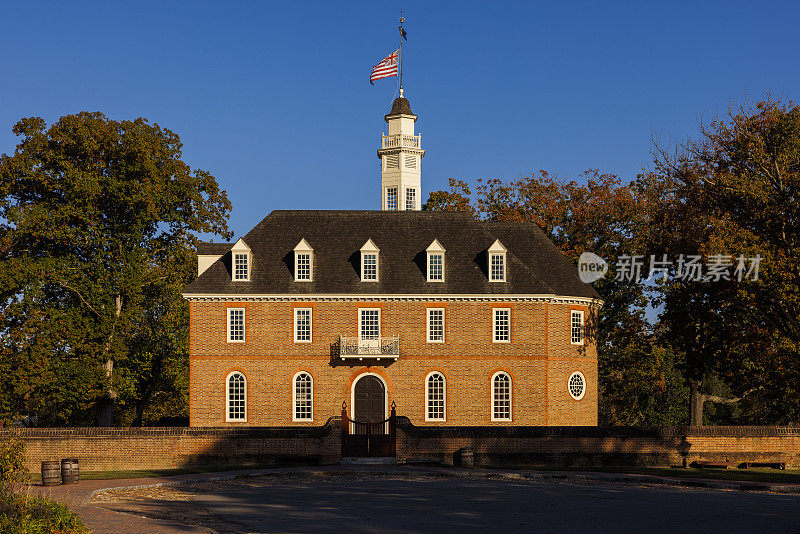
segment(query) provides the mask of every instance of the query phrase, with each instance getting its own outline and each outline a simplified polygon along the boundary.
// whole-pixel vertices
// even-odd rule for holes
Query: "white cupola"
[[[388,127],[388,135],[381,135],[381,148],[376,152],[381,161],[381,209],[390,211],[403,210],[421,210],[421,160],[426,152],[421,147],[421,135],[415,135],[414,128],[417,116],[412,113],[409,100],[403,96],[403,91],[401,87],[400,95],[394,102],[390,113],[385,116]]]

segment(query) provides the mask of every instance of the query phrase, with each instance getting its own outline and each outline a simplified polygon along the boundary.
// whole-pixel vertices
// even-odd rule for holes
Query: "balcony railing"
[[[421,134],[415,135],[396,134],[392,135],[381,135],[382,143],[382,148],[402,148],[400,147],[409,148],[420,148],[421,138]]]
[[[397,336],[368,339],[356,337],[346,337],[340,336],[339,353],[341,359],[356,358],[360,359],[367,358],[373,358],[377,359],[386,358],[397,359],[399,355],[399,337]]]

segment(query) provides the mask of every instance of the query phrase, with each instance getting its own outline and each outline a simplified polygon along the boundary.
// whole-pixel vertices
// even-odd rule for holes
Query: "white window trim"
[[[225,377],[225,396],[226,400],[225,407],[225,418],[226,422],[247,422],[248,408],[248,380],[246,374],[240,371],[232,371]],[[230,378],[235,374],[241,374],[244,378],[244,418],[230,418]]]
[[[427,267],[428,265],[427,274],[427,282],[433,283],[444,282],[445,280],[445,255],[444,251],[440,252],[435,252],[427,251]],[[431,272],[432,270],[431,257],[435,255],[440,255],[442,259],[442,275],[441,279],[431,279]]]
[[[246,339],[246,308],[242,307],[227,307],[226,318],[227,340],[228,343],[245,343]],[[231,311],[242,311],[243,335],[243,339],[239,340],[231,340]]]
[[[580,401],[585,397],[588,387],[586,379],[582,372],[576,371],[569,375],[567,382],[567,390],[573,400]],[[583,390],[581,396],[576,396],[572,394],[570,387],[570,383],[572,379],[576,375],[581,377],[583,384]]]
[[[247,251],[232,251],[232,281],[237,282],[245,282],[250,281],[251,277],[252,265],[252,254]],[[243,278],[237,278],[236,271],[236,260],[237,256],[245,256],[246,260],[247,272],[247,276]]]
[[[313,251],[295,251],[295,265],[294,282],[313,282],[314,274],[314,255]],[[309,255],[309,278],[299,279],[298,267],[299,269],[298,261],[298,257],[301,255]]]
[[[437,371],[432,371],[426,375],[425,380],[425,421],[438,422],[445,422],[447,419],[447,379],[444,373]],[[428,411],[430,398],[429,383],[429,379],[433,374],[438,374],[442,376],[443,380],[442,384],[443,386],[443,418],[431,418]]]
[[[507,264],[507,254],[504,252],[494,252],[489,254],[489,282],[505,282],[507,277],[506,278]],[[495,257],[502,257],[503,270],[502,271],[503,276],[500,278],[493,278],[492,267],[492,259]]]
[[[511,343],[512,335],[512,323],[511,308],[492,308],[492,343],[505,344]],[[497,340],[497,311],[508,311],[508,340]]]
[[[571,310],[570,316],[569,329],[569,333],[570,341],[571,345],[579,346],[584,345],[585,333],[584,312],[580,310]],[[573,339],[572,332],[573,325],[572,322],[574,316],[580,314],[580,320],[581,330],[580,341],[576,343]]]
[[[446,337],[445,323],[446,319],[445,314],[446,316],[445,308],[426,308],[426,337],[427,343],[445,343]],[[432,311],[442,311],[442,340],[431,340],[431,325],[430,320]]]
[[[292,384],[292,422],[314,422],[314,377],[309,371],[299,371],[293,376],[291,386]],[[311,379],[311,418],[297,418],[297,378],[302,374],[307,374]]]
[[[362,338],[362,311],[377,311],[378,313],[377,319],[378,329],[378,339],[382,338],[381,337],[381,308],[358,308],[358,339],[361,340]]]
[[[371,239],[367,239],[369,240],[364,244],[360,250],[361,254],[361,282],[378,282],[380,279],[380,251],[377,246],[373,243]],[[375,279],[365,279],[364,259],[366,254],[374,254],[376,259],[376,266]]]
[[[513,380],[510,374],[504,371],[498,371],[492,375],[490,383],[491,393],[491,403],[490,407],[491,413],[491,421],[502,421],[504,422],[513,421]],[[509,389],[509,418],[501,418],[495,417],[495,412],[494,408],[496,400],[494,382],[495,378],[500,375],[505,375],[508,377]]]
[[[294,308],[293,316],[294,320],[294,343],[308,344],[313,342],[313,308],[303,307]],[[298,340],[298,311],[309,311],[309,340]]]

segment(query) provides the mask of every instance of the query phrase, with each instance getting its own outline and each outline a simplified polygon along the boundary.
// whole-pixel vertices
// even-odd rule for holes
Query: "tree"
[[[119,392],[138,391],[129,384],[143,379],[136,374],[155,371],[180,350],[182,341],[161,339],[176,329],[169,323],[176,321],[177,283],[185,278],[197,232],[228,236],[227,219],[231,204],[211,173],[191,169],[181,158],[181,142],[177,134],[141,119],[115,122],[98,112],[64,116],[48,128],[41,118],[23,118],[12,130],[22,138],[14,154],[0,157],[0,303],[2,330],[0,351],[16,363],[28,363],[19,371],[29,384],[25,392],[18,388],[11,393],[28,395],[25,404],[15,400],[14,410],[39,410],[46,415],[48,406],[77,408],[82,414],[68,415],[69,421],[81,421],[89,408],[96,409],[99,425],[112,425]],[[153,342],[150,353],[142,349],[145,337]],[[76,392],[84,398],[80,403],[69,392]],[[36,372],[42,366],[41,381]]]
[[[423,209],[465,211],[480,219],[504,221],[526,221],[536,223],[575,265],[581,252],[590,251],[610,261],[622,255],[637,253],[645,244],[640,238],[648,226],[645,219],[648,215],[647,197],[638,190],[623,184],[617,176],[588,170],[581,178],[584,185],[541,171],[537,174],[506,182],[499,180],[478,180],[474,199],[469,185],[459,180],[450,180],[450,191],[433,192]],[[629,402],[637,386],[641,392],[651,391],[654,384],[674,385],[671,357],[664,359],[664,365],[653,365],[652,346],[645,314],[647,302],[643,285],[637,280],[618,280],[613,276],[608,276],[594,285],[605,301],[599,313],[597,333],[600,379],[600,420],[606,424],[650,424],[675,423],[668,406],[643,401],[632,408]]]
[[[656,166],[644,185],[650,190],[661,234],[652,233],[651,249],[672,254],[698,254],[708,259],[718,254],[760,258],[758,279],[736,277],[712,283],[673,281],[659,288],[665,306],[664,321],[667,341],[685,351],[687,380],[691,390],[691,424],[703,424],[704,403],[730,404],[757,398],[751,409],[759,422],[787,423],[800,416],[796,385],[800,379],[800,232],[800,108],[769,98],[754,105],[730,106],[727,116],[702,125],[699,137],[681,144],[675,151],[656,145]],[[722,376],[731,394],[722,396],[704,387]]]

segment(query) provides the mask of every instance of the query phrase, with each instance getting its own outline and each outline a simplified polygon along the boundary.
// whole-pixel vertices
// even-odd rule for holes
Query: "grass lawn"
[[[729,469],[665,468],[649,467],[586,467],[584,468],[557,468],[553,470],[611,473],[644,474],[673,478],[696,479],[711,479],[729,481],[778,483],[795,483],[800,484],[800,469],[790,469],[782,470],[762,468],[739,469],[735,468]]]

